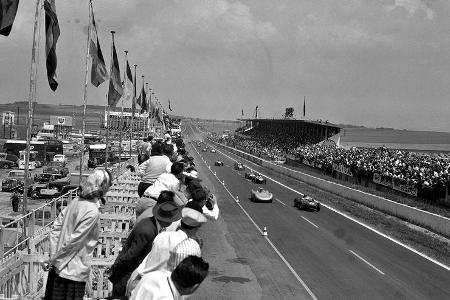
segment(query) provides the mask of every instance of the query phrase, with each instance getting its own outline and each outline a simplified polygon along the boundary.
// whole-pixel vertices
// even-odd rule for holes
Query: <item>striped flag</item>
[[[60,34],[60,30],[58,20],[56,13],[55,0],[44,0],[45,19],[46,41],[46,60],[47,74],[48,80],[51,90],[55,91],[58,86],[56,71],[57,66],[56,45],[58,39]]]
[[[108,94],[108,105],[114,107],[120,99],[123,93],[122,85],[120,77],[120,71],[118,59],[114,41],[114,38],[112,41],[112,52],[111,71]]]
[[[133,78],[130,66],[127,60],[126,64],[126,68],[123,89],[124,95],[123,93],[124,101],[127,101],[132,100],[133,96]],[[133,100],[132,105],[132,106],[135,105]]]
[[[19,3],[19,0],[0,0],[0,34],[6,36],[10,34],[12,27],[17,11]]]
[[[108,79],[108,73],[105,62],[100,45],[98,37],[96,25],[92,7],[92,1],[91,3],[91,18],[90,23],[91,21],[90,28],[91,28],[90,37],[89,50],[92,61],[91,74],[91,82],[96,88],[102,83]]]

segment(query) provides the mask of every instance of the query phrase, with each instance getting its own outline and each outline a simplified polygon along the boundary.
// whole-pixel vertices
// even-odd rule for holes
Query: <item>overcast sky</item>
[[[123,74],[124,50],[129,50],[129,63],[138,65],[139,86],[142,73],[165,106],[171,98],[174,113],[190,116],[226,119],[239,118],[242,108],[248,117],[254,112],[255,105],[259,105],[261,117],[280,117],[285,107],[294,106],[297,117],[301,115],[304,95],[307,100],[307,117],[340,123],[425,130],[450,131],[450,0],[266,0],[94,0],[94,7],[101,45],[109,68],[111,29],[116,31],[116,44]],[[87,0],[57,1],[56,6],[62,34],[57,46],[59,88],[54,94],[48,87],[45,70],[44,41],[41,45],[38,84],[38,103],[81,104],[83,99],[84,63],[87,33],[88,9]],[[28,99],[29,76],[35,0],[21,0],[13,30],[9,37],[0,36],[0,102],[4,103]],[[108,83],[104,83],[98,88],[89,85],[88,104],[104,105]]]

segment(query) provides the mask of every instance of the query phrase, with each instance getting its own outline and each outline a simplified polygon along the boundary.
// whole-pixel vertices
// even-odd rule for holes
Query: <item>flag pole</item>
[[[105,165],[105,169],[108,169],[109,148],[110,130],[110,121],[109,123],[110,115],[110,110],[109,99],[107,96],[107,123],[106,121],[107,128],[106,145],[106,149],[105,153],[106,153]],[[111,57],[110,76],[110,83],[113,72],[113,53],[114,37],[115,31],[111,31],[112,38],[111,49]]]
[[[145,136],[145,126],[142,126],[142,113],[143,115],[142,104],[144,103],[145,99],[143,97],[142,91],[144,88],[144,81],[145,83],[144,77],[146,76],[142,75],[142,84],[141,97],[142,95],[141,103],[140,118],[139,122],[141,126],[141,134],[143,139]]]
[[[124,103],[123,94],[121,98],[122,99],[121,108],[121,115],[119,125],[119,130],[120,128],[119,135],[119,162],[121,161],[122,153],[122,144],[123,126],[123,119],[124,107]],[[125,79],[127,75],[126,73],[127,71],[127,58],[128,50],[125,50],[125,58],[124,77],[124,85],[125,83]]]
[[[29,168],[29,158],[30,148],[31,134],[33,118],[33,102],[35,101],[36,91],[37,64],[36,57],[38,51],[37,46],[38,42],[39,26],[39,19],[41,4],[40,6],[41,0],[36,0],[36,6],[34,28],[32,48],[31,62],[30,73],[30,83],[28,107],[28,119],[26,137],[26,151],[25,155],[24,178],[23,203],[23,207],[22,211],[23,215],[26,215],[28,210],[27,203],[28,182]],[[26,236],[26,224],[23,224],[23,235]]]
[[[146,133],[146,137],[150,136],[149,135],[149,124],[150,124],[148,116],[150,115],[148,113],[149,109],[149,103],[147,102],[147,111],[146,111],[148,115],[147,115],[145,127]],[[149,83],[147,81],[146,86],[146,98],[148,98],[149,89],[148,87]],[[147,101],[147,99],[145,100]]]
[[[86,48],[85,69],[85,79],[84,86],[83,105],[82,128],[82,140],[81,147],[80,164],[79,181],[81,184],[82,177],[84,157],[85,143],[85,136],[86,122],[85,122],[87,103],[87,97],[88,77],[89,65],[90,49],[89,45],[90,41],[91,28],[92,8],[92,2],[93,1],[89,0],[89,16],[87,44]]]
[[[133,88],[133,92],[132,115],[131,121],[130,138],[130,150],[129,148],[130,158],[131,158],[132,149],[131,145],[132,145],[133,134],[134,124],[135,105],[136,97],[136,70],[137,66],[135,63],[134,68],[134,73]]]

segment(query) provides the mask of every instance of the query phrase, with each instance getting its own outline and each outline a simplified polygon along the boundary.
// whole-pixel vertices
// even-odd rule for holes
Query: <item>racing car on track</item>
[[[266,178],[260,174],[255,174],[255,175],[252,179],[253,182],[259,184],[266,184],[267,182]]]
[[[246,178],[244,179],[249,179],[253,181],[253,179],[256,175],[256,173],[252,171],[248,171],[250,172],[245,172],[244,177]]]
[[[222,161],[218,160],[214,162],[216,163],[213,165],[218,166],[224,166],[224,163]]]
[[[245,170],[245,168],[243,164],[239,162],[235,162],[234,166],[235,170]]]
[[[250,196],[251,201],[256,202],[272,202],[273,200],[273,194],[266,190],[260,187],[259,186],[258,190],[252,190],[251,193],[251,198]]]
[[[208,148],[204,148],[203,147],[202,152],[207,152],[208,150]]]
[[[294,199],[294,207],[297,207],[298,209],[309,210],[313,210],[320,211],[320,203],[316,200],[310,197],[310,196],[305,195],[302,197],[298,197]]]
[[[211,149],[210,152],[212,153],[216,153],[216,150],[215,149]]]

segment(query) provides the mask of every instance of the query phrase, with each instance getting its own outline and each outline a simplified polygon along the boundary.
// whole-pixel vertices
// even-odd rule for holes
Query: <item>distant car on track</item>
[[[245,170],[245,168],[243,164],[239,162],[235,162],[234,166],[235,170]]]
[[[206,148],[204,148],[203,147],[202,152],[207,152],[209,150]]]
[[[211,149],[210,153],[211,152],[212,153],[216,153],[216,150],[215,149]]]
[[[302,197],[298,197],[294,199],[294,207],[297,207],[298,209],[309,210],[313,210],[320,211],[320,203],[316,200],[310,197],[310,196],[305,195]]]
[[[266,190],[260,187],[259,186],[258,190],[252,190],[251,193],[251,201],[256,202],[270,202],[270,204],[273,200],[273,194]]]
[[[252,171],[249,172],[246,172],[244,175],[245,179],[249,179],[253,181],[253,179],[256,175],[257,174]]]
[[[267,182],[266,178],[260,174],[256,174],[252,179],[253,182],[259,184],[266,184]]]
[[[213,165],[218,166],[224,166],[224,163],[222,161],[218,160],[214,162],[216,163]]]

